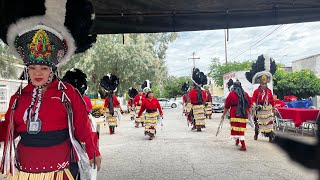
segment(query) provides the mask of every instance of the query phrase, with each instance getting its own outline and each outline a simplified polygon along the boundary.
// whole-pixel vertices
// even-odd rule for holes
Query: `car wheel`
[[[171,108],[176,108],[177,106],[174,102],[171,106]]]

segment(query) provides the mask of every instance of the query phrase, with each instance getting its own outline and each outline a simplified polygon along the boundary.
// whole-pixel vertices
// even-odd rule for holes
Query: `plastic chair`
[[[274,109],[276,110],[275,115],[275,120],[278,128],[280,128],[281,124],[283,127],[283,134],[287,128],[287,131],[292,124],[294,128],[293,129],[295,134],[297,132],[297,128],[295,127],[294,122],[292,119],[283,119],[278,109]]]
[[[302,127],[302,135],[303,137],[304,130],[307,129],[309,131],[310,128],[313,132],[315,136],[316,134],[316,126],[317,124],[320,120],[319,121],[320,117],[320,110],[317,116],[317,119],[315,120],[308,120],[305,122],[303,122]]]

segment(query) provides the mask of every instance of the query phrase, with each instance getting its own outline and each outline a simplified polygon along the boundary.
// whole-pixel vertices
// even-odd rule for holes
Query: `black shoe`
[[[272,130],[269,135],[269,142],[272,143],[273,143],[273,142],[275,138],[275,134]]]
[[[198,133],[199,132],[202,131],[201,128],[197,128]]]
[[[255,133],[254,138],[254,140],[257,140],[258,138],[258,133]]]

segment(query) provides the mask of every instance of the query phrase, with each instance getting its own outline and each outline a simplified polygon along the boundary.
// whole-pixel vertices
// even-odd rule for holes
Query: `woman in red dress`
[[[205,128],[205,107],[206,95],[205,91],[201,90],[201,86],[207,84],[207,78],[198,68],[194,68],[192,77],[193,83],[193,89],[189,92],[188,97],[189,97],[188,102],[191,103],[192,107],[191,113],[189,113],[188,118],[188,119],[191,123],[192,127],[192,130],[203,131],[200,129]]]
[[[150,88],[149,90],[143,90],[147,92],[146,97],[143,102],[140,110],[138,114],[138,117],[140,117],[144,111],[146,111],[145,118],[145,135],[149,135],[149,140],[151,140],[155,137],[156,131],[156,126],[158,122],[159,116],[160,115],[163,119],[163,114],[162,109],[157,98],[155,98],[153,93]]]
[[[205,85],[204,87],[206,95],[205,108],[206,118],[211,119],[212,113],[212,96],[210,92],[210,85]]]
[[[135,97],[133,101],[133,103],[135,108],[136,114],[137,114],[140,110],[142,105],[142,101],[143,102],[145,98],[145,93],[144,95],[142,88],[141,90],[140,88],[138,93]],[[144,116],[142,116],[142,115],[138,117],[137,115],[136,115],[135,120],[135,125],[136,123],[135,127],[138,128],[140,123],[141,123],[142,127],[144,127]]]
[[[111,74],[108,74],[102,78],[100,83],[103,88],[107,91],[107,97],[105,98],[104,105],[106,116],[106,122],[107,120],[109,126],[109,130],[110,134],[114,134],[115,132],[115,126],[116,128],[118,124],[117,121],[120,120],[119,117],[122,113],[123,115],[123,111],[119,102],[116,95],[114,95],[115,92],[119,83],[119,79],[115,75]],[[119,109],[114,109],[117,108]]]
[[[80,93],[85,103],[88,115],[88,119],[91,125],[92,137],[96,146],[98,147],[98,138],[97,125],[95,119],[91,116],[92,105],[91,101],[89,97],[85,95],[85,93],[87,89],[87,76],[84,72],[79,69],[73,69],[67,71],[65,75],[63,76],[62,81],[70,84]]]
[[[257,140],[258,138],[258,134],[261,133],[265,136],[269,138],[269,142],[272,142],[275,136],[273,129],[273,125],[274,123],[273,118],[273,114],[274,100],[271,89],[267,88],[267,83],[272,82],[272,75],[277,71],[277,66],[274,59],[267,55],[263,54],[258,57],[256,62],[252,64],[252,68],[250,72],[246,72],[246,76],[247,80],[253,84],[257,84],[261,85],[254,91],[252,98],[252,109],[254,110],[255,132],[254,139]]]
[[[240,82],[238,81],[233,82],[232,78],[228,81],[229,90],[232,85],[232,89],[225,101],[225,108],[222,117],[222,119],[224,119],[227,112],[230,111],[231,136],[232,139],[235,139],[235,143],[237,147],[238,146],[240,142],[241,144],[240,150],[245,152],[246,148],[245,141],[244,135],[245,137],[246,125],[248,121],[248,116],[250,112],[251,104],[250,98],[249,96],[243,89]]]
[[[2,40],[8,44],[15,56],[22,59],[26,67],[25,80],[29,79],[29,84],[25,87],[18,90],[16,94],[11,97],[8,110],[5,116],[5,121],[0,124],[0,140],[5,143],[1,165],[1,172],[15,179],[33,180],[38,179],[78,179],[80,173],[81,179],[90,179],[90,163],[96,162],[99,170],[101,162],[100,152],[93,142],[85,104],[77,90],[69,84],[61,82],[57,76],[57,66],[68,61],[75,52],[84,52],[97,40],[91,31],[93,7],[91,3],[84,0],[74,2],[57,1],[53,4],[42,1],[28,1],[30,7],[44,7],[45,11],[41,12],[36,8],[21,8],[17,11],[11,12],[14,19],[3,27],[7,32],[6,36],[2,30],[1,37],[8,37]],[[82,150],[80,142],[86,143],[86,151]],[[35,45],[39,42],[41,47],[37,49]],[[20,137],[20,141],[16,144],[16,137]],[[49,12],[55,12],[53,17]],[[81,11],[81,16],[75,14]],[[67,14],[65,9],[69,9]]]
[[[130,114],[130,119],[133,120],[134,120],[135,116],[134,105],[134,99],[138,93],[137,89],[133,88],[135,87],[130,87],[128,90],[128,94],[130,99],[128,101],[128,106],[127,104],[128,111]]]
[[[255,108],[256,112],[255,121],[255,128],[256,126],[254,138],[256,141],[258,138],[258,134],[262,132],[265,136],[269,138],[269,142],[272,142],[273,138],[274,138],[275,134],[273,131],[273,125],[274,123],[273,118],[273,114],[274,98],[272,92],[267,86],[267,84],[270,80],[272,76],[267,73],[265,73],[261,72],[261,75],[256,76],[260,83],[260,85],[254,92],[252,98],[252,103]]]

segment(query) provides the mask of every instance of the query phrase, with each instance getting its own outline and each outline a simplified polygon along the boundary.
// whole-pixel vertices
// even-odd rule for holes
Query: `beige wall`
[[[224,95],[223,88],[217,87],[213,80],[210,78],[207,79],[210,81],[211,81],[210,87],[210,91],[213,97],[214,96],[222,96]]]
[[[312,71],[316,74],[316,76],[320,77],[320,55],[316,55],[309,57],[299,60],[292,62],[292,70],[295,71],[299,71],[303,69],[308,69]]]

